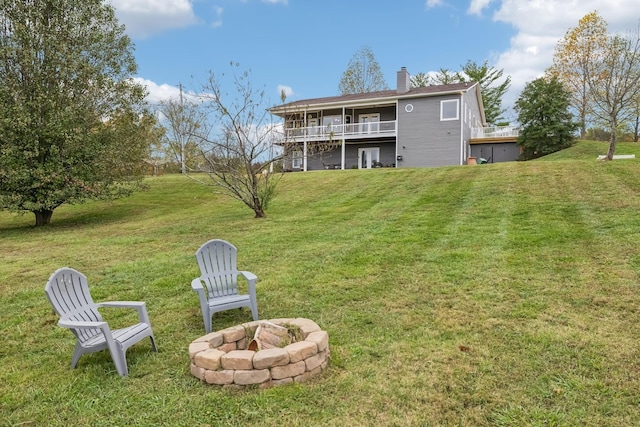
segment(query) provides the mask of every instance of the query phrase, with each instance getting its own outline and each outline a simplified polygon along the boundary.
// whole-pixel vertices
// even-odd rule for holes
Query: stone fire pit
[[[293,319],[274,319],[266,321],[287,328],[295,341],[281,348],[271,348],[255,351],[247,349],[258,327],[264,321],[260,320],[235,326],[208,334],[192,342],[189,347],[192,375],[207,383],[229,388],[243,388],[249,386],[264,388],[296,382],[303,382],[319,374],[327,367],[329,354],[328,334],[313,321],[302,318]]]

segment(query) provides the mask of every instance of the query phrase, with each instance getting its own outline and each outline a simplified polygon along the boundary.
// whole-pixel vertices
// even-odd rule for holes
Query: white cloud
[[[262,0],[263,2],[267,3],[276,4],[281,3],[285,5],[289,4],[288,3],[288,0]]]
[[[194,13],[193,6],[190,0],[111,0],[111,4],[115,9],[118,19],[126,26],[127,34],[134,38],[145,38],[157,33],[162,32],[166,30],[186,27],[196,24],[198,21]]]
[[[479,13],[493,1],[499,1],[493,20],[512,25],[517,32],[511,39],[509,48],[498,55],[495,68],[504,70],[504,74],[512,77],[511,89],[503,101],[503,107],[512,107],[515,101],[520,94],[525,84],[543,75],[544,71],[552,64],[554,50],[558,42],[570,28],[576,27],[583,16],[595,10],[608,22],[610,32],[623,32],[638,26],[637,15],[629,12],[637,9],[637,0],[618,0],[606,2],[599,0],[536,0],[532,1],[512,0],[471,0],[468,13]]]
[[[468,14],[475,14],[479,15],[481,14],[483,9],[487,7],[493,0],[471,0],[470,5],[467,11]]]
[[[158,84],[150,80],[136,77],[133,80],[137,83],[146,87],[149,92],[146,99],[152,105],[158,104],[162,101],[173,100],[179,100],[181,95],[184,100],[190,100],[197,103],[199,99],[197,95],[191,91],[183,90],[182,95],[179,87],[166,84]]]
[[[287,99],[294,95],[294,92],[292,88],[288,86],[282,85],[278,85],[277,89],[279,98],[280,98],[283,91],[287,98]]]
[[[444,4],[443,0],[427,0],[426,5],[427,8],[431,8],[440,6],[444,5]]]
[[[214,8],[214,12],[216,15],[216,19],[213,23],[212,21],[211,27],[214,28],[221,27],[223,23],[222,20],[222,15],[224,10],[222,7],[216,6]]]

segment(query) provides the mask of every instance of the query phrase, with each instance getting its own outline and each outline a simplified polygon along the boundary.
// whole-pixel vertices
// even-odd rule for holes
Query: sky
[[[339,95],[339,82],[352,56],[365,45],[372,49],[389,88],[396,88],[396,72],[403,66],[412,74],[433,72],[442,69],[457,71],[469,60],[479,63],[485,62],[512,78],[511,88],[503,100],[507,120],[516,120],[511,108],[527,82],[540,77],[551,64],[555,46],[569,29],[577,26],[580,18],[595,10],[608,22],[610,31],[623,33],[637,28],[640,22],[639,0],[274,0],[110,0],[120,21],[134,42],[138,71],[136,79],[148,87],[150,103],[179,96],[181,84],[185,92],[199,93],[210,72],[219,75],[231,73],[231,62],[238,64],[241,71],[249,71],[253,88],[263,88],[269,105],[279,104],[281,91],[285,90],[288,101]]]

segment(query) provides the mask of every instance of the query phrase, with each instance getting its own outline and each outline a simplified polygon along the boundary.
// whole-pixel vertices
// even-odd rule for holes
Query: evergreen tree
[[[511,77],[507,76],[501,83],[497,82],[503,77],[503,70],[498,70],[488,65],[486,60],[480,65],[472,61],[468,61],[462,68],[462,73],[467,76],[467,81],[475,81],[480,85],[486,122],[495,125],[502,120],[501,115],[506,110],[502,108],[502,98],[509,88],[511,81]]]
[[[523,160],[536,158],[570,147],[574,139],[574,132],[578,129],[578,124],[574,122],[569,109],[571,103],[570,94],[556,76],[550,78],[542,77],[526,84],[525,88],[516,102],[515,109],[518,114],[518,120],[522,126],[517,143],[522,147],[523,151],[521,156]]]

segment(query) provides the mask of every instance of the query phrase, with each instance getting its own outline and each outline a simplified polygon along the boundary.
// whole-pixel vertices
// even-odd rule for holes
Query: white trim
[[[371,153],[377,153],[376,158],[377,158],[376,162],[380,162],[380,147],[362,147],[358,149],[358,169],[373,169],[372,161],[372,157]],[[362,155],[363,151],[367,153],[367,159],[366,164],[363,168],[362,163]]]
[[[302,152],[295,150],[292,154],[292,169],[300,169],[302,168],[303,158]]]
[[[459,120],[460,116],[460,100],[458,99],[449,99],[447,100],[441,100],[440,103],[440,121],[450,121]],[[444,107],[445,103],[453,103],[451,102],[455,102],[455,117],[451,118],[444,118]]]
[[[292,104],[299,103],[299,105],[289,105],[273,107],[268,110],[273,114],[283,113],[285,112],[289,113],[306,110],[325,110],[335,108],[351,108],[366,107],[375,104],[379,106],[392,105],[399,100],[407,99],[426,98],[449,95],[461,95],[468,92],[472,89],[479,87],[477,82],[470,86],[456,90],[426,93],[394,94],[393,96],[377,97],[355,100],[336,100],[325,103],[321,101],[322,98],[308,101],[317,101],[305,104],[303,100],[291,102]]]
[[[460,122],[461,154],[460,165],[466,164],[466,159],[470,154],[470,148],[465,140],[465,132],[464,134],[465,124],[461,119]],[[460,108],[464,108],[466,106],[466,102],[463,102],[465,97],[461,94],[460,101]]]
[[[360,133],[369,134],[378,133],[380,129],[380,113],[367,113],[363,114],[358,114],[358,121]],[[366,118],[368,121],[364,121]],[[372,118],[374,120],[368,120]]]

